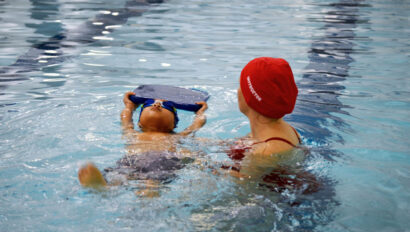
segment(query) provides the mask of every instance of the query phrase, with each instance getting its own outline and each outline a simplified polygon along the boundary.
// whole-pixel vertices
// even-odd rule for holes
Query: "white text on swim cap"
[[[256,92],[254,89],[250,80],[250,76],[247,77],[247,82],[250,90],[254,97],[259,101],[263,100],[262,99]]]

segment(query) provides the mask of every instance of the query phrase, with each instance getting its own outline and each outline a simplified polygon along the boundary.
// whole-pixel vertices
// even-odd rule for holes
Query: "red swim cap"
[[[294,108],[298,92],[297,86],[296,86],[291,68],[286,60],[280,58],[260,57],[249,62],[242,70],[240,80],[240,86],[245,100],[250,107],[259,113],[270,118],[282,118],[284,115],[292,112]]]

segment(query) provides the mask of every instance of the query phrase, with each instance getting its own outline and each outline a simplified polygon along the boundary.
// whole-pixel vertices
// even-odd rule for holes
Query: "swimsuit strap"
[[[299,135],[294,127],[291,126],[291,127],[293,130],[298,139],[299,143],[300,145],[301,143],[302,142],[300,137],[299,136]]]
[[[258,142],[253,143],[252,145],[258,144],[260,143],[264,143],[275,140],[277,141],[281,141],[286,143],[293,147],[298,147],[298,146],[293,144],[293,143],[286,139],[279,137],[271,137],[264,141]],[[300,145],[301,141],[301,140],[296,130],[292,127],[291,127],[293,130],[298,139]]]
[[[268,140],[253,143],[249,146],[237,147],[232,146],[230,150],[228,152],[228,156],[232,159],[237,161],[241,161],[245,156],[246,155],[244,153],[248,150],[252,148],[252,146],[257,144],[264,143],[275,140],[284,142],[295,148],[299,148],[303,150],[307,155],[308,151],[308,150],[300,145],[301,143],[301,139],[298,134],[296,130],[292,127],[291,127],[295,133],[298,139],[299,143],[299,145],[294,145],[293,143],[286,139],[279,137],[273,137],[266,139]],[[239,172],[241,167],[239,163],[236,163],[235,166],[232,166],[222,165],[223,170],[224,169],[229,169],[234,170]]]
[[[280,137],[271,137],[264,141],[253,143],[253,145],[261,143],[265,143],[267,142],[276,140],[277,141],[281,141],[286,143],[293,147],[298,147],[292,143],[288,140]]]
[[[235,160],[241,160],[245,157],[244,153],[248,150],[252,148],[252,146],[257,144],[264,143],[275,140],[284,142],[291,146],[295,148],[302,148],[299,146],[300,143],[301,145],[301,140],[296,130],[292,127],[291,127],[293,130],[298,139],[299,143],[298,145],[296,145],[293,144],[293,143],[286,139],[279,137],[273,137],[266,139],[268,140],[257,142],[255,142],[250,145],[246,146],[231,146],[229,151],[228,154],[229,157]]]

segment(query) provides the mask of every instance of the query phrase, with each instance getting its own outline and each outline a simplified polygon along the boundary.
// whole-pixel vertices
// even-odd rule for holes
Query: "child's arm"
[[[195,103],[203,106],[196,112],[196,116],[192,124],[187,128],[183,131],[177,134],[180,135],[185,136],[190,134],[200,129],[206,122],[206,117],[204,114],[204,112],[208,107],[206,102],[203,101]]]
[[[133,115],[133,113],[138,106],[139,105],[134,104],[129,98],[130,95],[134,95],[136,94],[132,92],[128,92],[126,93],[125,94],[123,100],[125,107],[121,113],[121,122],[124,135],[125,134],[127,134],[131,132],[133,133],[137,131],[134,130],[134,125],[132,117]]]

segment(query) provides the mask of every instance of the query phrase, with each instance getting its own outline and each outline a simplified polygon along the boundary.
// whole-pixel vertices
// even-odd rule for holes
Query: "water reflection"
[[[106,36],[125,23],[131,17],[139,16],[148,10],[151,4],[155,4],[162,3],[162,0],[142,0],[138,1],[128,1],[123,8],[108,10],[103,10],[91,20],[87,21],[78,27],[74,29],[63,30],[60,22],[44,22],[38,25],[33,23],[26,24],[27,27],[31,27],[36,29],[36,33],[46,35],[55,34],[44,42],[29,41],[35,43],[25,54],[19,57],[15,63],[0,70],[0,82],[7,82],[26,79],[28,78],[21,74],[55,66],[76,55],[74,49],[83,44],[92,43],[99,40],[110,40],[113,39]],[[60,6],[57,2],[51,0],[47,1],[31,1],[33,7],[31,11],[31,18],[38,20],[46,19],[52,15],[57,15],[59,10]],[[3,89],[7,86],[2,85]]]
[[[343,114],[350,115],[345,109],[351,107],[342,103],[339,99],[345,89],[343,83],[349,76],[350,65],[354,60],[351,54],[359,51],[354,48],[356,36],[354,31],[357,25],[370,22],[361,18],[359,12],[360,8],[370,6],[357,0],[343,0],[339,2],[326,5],[322,4],[318,6],[330,8],[319,18],[309,18],[315,22],[324,22],[324,36],[314,40],[309,51],[309,62],[301,79],[298,83],[300,92],[294,113],[290,116],[290,120],[296,122],[302,133],[306,138],[313,138],[319,147],[311,150],[312,156],[320,157],[329,160],[341,155],[338,151],[324,145],[332,141],[343,143],[343,138],[331,129],[335,128],[342,130],[350,128],[339,115]],[[297,195],[285,209],[298,223],[296,227],[306,230],[311,230],[320,225],[324,225],[331,221],[334,216],[334,208],[339,204],[335,196],[335,181],[322,174],[320,178],[321,185],[318,191],[308,195],[304,194]],[[285,220],[279,228],[288,229]],[[293,223],[288,218],[288,223]],[[281,198],[286,202],[287,198]]]
[[[350,63],[354,61],[350,54],[359,51],[354,48],[354,42],[355,36],[354,29],[358,23],[368,23],[367,20],[359,19],[359,7],[369,7],[361,1],[349,0],[345,0],[338,3],[334,3],[327,5],[318,5],[323,6],[332,7],[320,18],[310,18],[311,21],[325,23],[323,28],[325,35],[313,41],[309,54],[309,63],[301,79],[298,84],[300,92],[294,113],[290,116],[292,121],[301,124],[300,129],[306,138],[315,138],[315,141],[321,144],[325,144],[329,138],[343,143],[343,138],[331,132],[328,126],[334,126],[337,128],[349,127],[337,114],[349,114],[345,109],[351,107],[342,103],[338,98],[342,95],[345,88],[342,83],[349,75]]]
[[[188,191],[196,186],[191,183],[204,183],[196,179],[191,182],[187,179],[180,178],[184,188],[176,189],[187,195],[181,194],[180,205],[175,206],[173,199],[167,198],[158,200],[154,205],[137,205],[142,207],[135,207],[136,214],[144,215],[143,220],[131,220],[130,224],[135,223],[141,223],[146,224],[153,221],[150,217],[160,215],[160,220],[175,219],[188,220],[190,215],[192,221],[198,222],[199,230],[244,231],[265,231],[269,228],[279,231],[311,231],[319,225],[325,224],[332,220],[332,212],[338,203],[335,199],[334,185],[330,179],[325,181],[318,192],[307,194],[299,194],[282,189],[276,193],[256,182],[250,182],[236,191],[224,192],[231,183],[222,177],[215,182],[215,188],[208,184],[200,186],[194,191]],[[358,23],[363,23],[359,18],[359,8],[363,6],[359,1],[342,1],[338,4],[321,5],[318,7],[330,9],[319,18],[311,18],[312,21],[319,21],[324,23],[323,31],[325,35],[315,40],[309,53],[310,62],[299,85],[301,92],[299,101],[295,111],[290,120],[296,124],[306,138],[312,138],[322,143],[326,143],[335,134],[330,129],[328,122],[338,128],[347,126],[337,114],[348,114],[343,110],[349,107],[340,102],[339,97],[344,89],[343,82],[349,75],[350,64],[353,60],[350,54],[356,52],[353,41],[355,38],[354,29]],[[75,47],[82,44],[95,42],[95,36],[104,36],[108,38],[110,33],[126,21],[125,16],[128,11],[114,10],[103,10],[95,20],[86,22],[81,29],[67,31],[52,37],[46,42],[37,44],[14,64],[10,67],[10,72],[0,78],[13,80],[24,77],[22,73],[46,67],[52,69],[51,65],[60,63],[72,56]],[[129,9],[128,16],[137,16],[146,10],[147,3],[137,3]],[[114,210],[110,208],[110,212],[118,209],[129,209],[132,200],[120,202],[115,200],[107,206],[114,206]],[[329,149],[317,149],[312,151],[330,159],[334,156],[335,152]],[[206,202],[188,213],[187,202],[188,195],[192,197],[191,205],[197,206],[198,202]],[[191,178],[201,178],[196,168],[192,173],[186,173]],[[132,214],[125,210],[126,218],[134,219]],[[75,155],[90,155],[90,152],[79,152]],[[39,57],[41,62],[35,63],[31,62]],[[120,218],[122,225],[127,223],[124,218]],[[59,73],[58,70],[47,70],[51,73]],[[207,193],[202,199],[196,196]],[[161,215],[159,211],[170,210]],[[107,220],[106,216],[101,218],[102,222]],[[127,207],[117,207],[125,203]],[[102,137],[108,136],[105,130]],[[67,186],[78,184],[70,182]],[[215,226],[206,228],[206,224]],[[44,34],[49,33],[44,31],[38,31]],[[66,113],[74,112],[66,109]],[[174,225],[173,221],[166,225]],[[55,74],[49,74],[50,79]],[[91,51],[94,55],[99,52]],[[139,61],[146,62],[146,58]],[[210,174],[202,178],[207,179]],[[95,227],[95,223],[88,223]],[[184,226],[187,222],[181,222]],[[88,127],[77,127],[83,129]],[[38,211],[44,209],[39,207]],[[63,134],[68,132],[63,130]]]
[[[32,7],[30,11],[30,16],[33,20],[29,23],[26,23],[25,26],[31,28],[35,29],[35,33],[44,35],[49,37],[59,33],[63,32],[63,28],[62,23],[58,20],[52,20],[58,18],[59,13],[60,3],[54,0],[44,0],[42,1],[30,0]],[[41,23],[34,23],[38,20],[41,20]],[[29,41],[33,44],[39,41]]]

